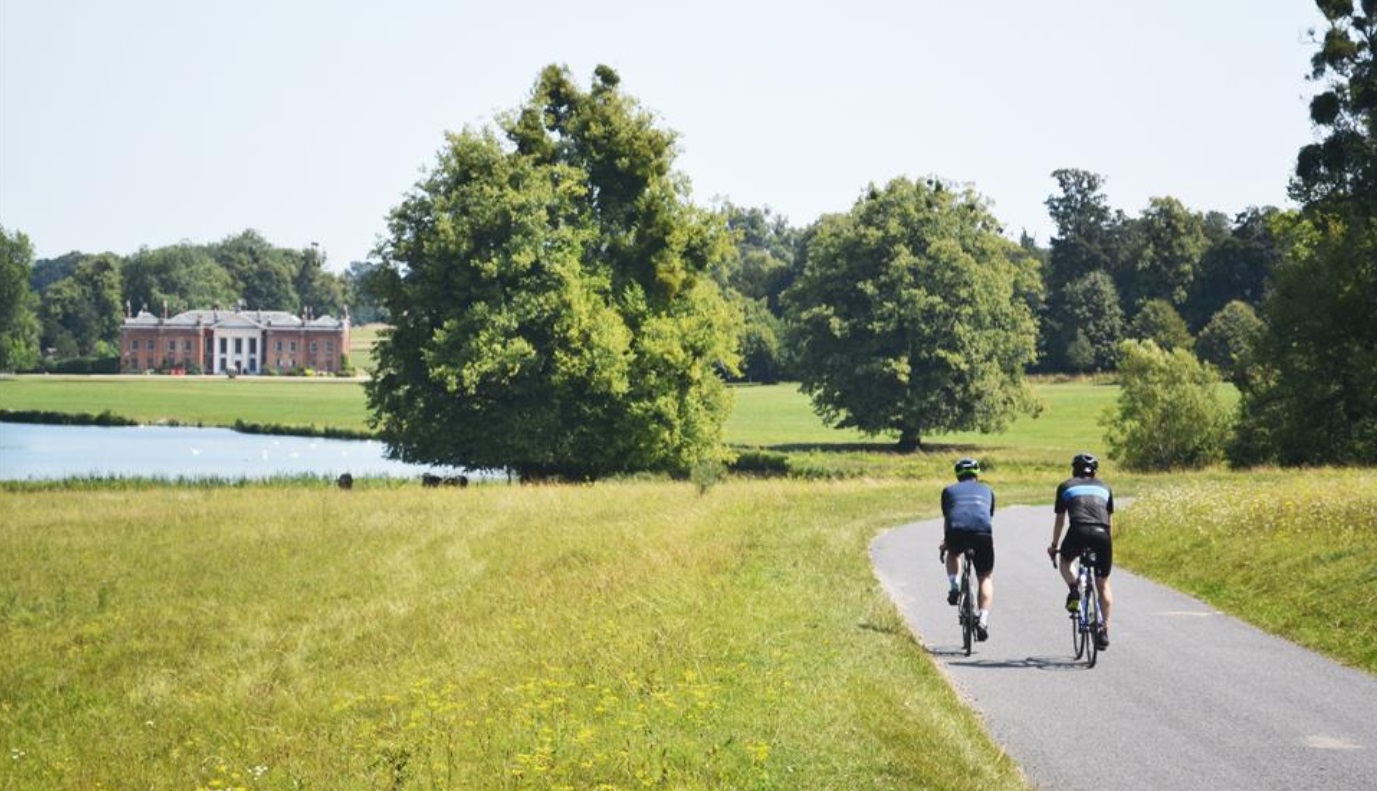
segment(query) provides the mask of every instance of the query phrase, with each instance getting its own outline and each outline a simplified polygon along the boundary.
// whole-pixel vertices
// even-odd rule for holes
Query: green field
[[[367,412],[361,382],[351,379],[279,377],[178,377],[137,375],[96,377],[62,376],[23,376],[0,380],[0,409],[96,414],[107,411],[148,424],[173,422],[185,425],[232,426],[238,418],[250,423],[327,427],[367,430]]]
[[[0,409],[98,413],[106,410],[146,423],[168,422],[228,426],[237,421],[366,430],[367,411],[361,382],[341,379],[256,377],[88,377],[26,376],[0,380]],[[965,433],[925,437],[924,442],[937,447],[979,445],[995,451],[1057,458],[1100,445],[1098,414],[1117,397],[1117,386],[1082,383],[1035,384],[1034,391],[1044,406],[1040,416],[1019,418],[1008,431],[996,437]],[[739,446],[782,448],[800,451],[884,450],[896,437],[868,437],[854,430],[833,429],[823,425],[796,384],[732,387],[736,406],[725,426],[726,441]]]

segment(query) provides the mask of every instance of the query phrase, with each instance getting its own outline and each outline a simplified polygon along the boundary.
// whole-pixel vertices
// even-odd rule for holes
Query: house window
[[[334,343],[331,341],[326,341],[326,353],[333,353],[334,349]]]
[[[243,350],[243,338],[234,338],[234,351],[236,355],[242,354]]]
[[[297,346],[296,341],[289,341],[289,351],[295,353],[297,350]]]
[[[219,350],[222,355],[226,354],[228,350],[227,338],[219,338]],[[223,362],[222,365],[223,368]]]
[[[257,354],[257,338],[249,338],[249,352],[252,356]]]
[[[275,343],[275,351],[280,353],[283,349],[282,341],[278,340]]]
[[[139,347],[139,343],[138,339],[131,339],[129,347],[130,351],[137,351]]]
[[[185,340],[183,344],[183,348],[184,352],[190,353],[192,350],[192,342],[189,340]]]
[[[176,340],[168,340],[168,352],[176,352]]]
[[[312,341],[310,344],[310,351],[313,355],[318,351],[317,347],[318,345],[316,341]]]

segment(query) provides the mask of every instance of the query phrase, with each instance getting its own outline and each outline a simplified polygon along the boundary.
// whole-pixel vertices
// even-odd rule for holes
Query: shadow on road
[[[948,661],[949,665],[981,669],[999,670],[1004,669],[1030,669],[1056,671],[1087,669],[1083,660],[1076,660],[1069,656],[1059,656],[1057,657],[1028,657],[1021,659],[1002,659],[998,660],[973,658]],[[946,650],[930,649],[929,653],[935,656],[950,657],[964,657],[964,651],[957,649]]]

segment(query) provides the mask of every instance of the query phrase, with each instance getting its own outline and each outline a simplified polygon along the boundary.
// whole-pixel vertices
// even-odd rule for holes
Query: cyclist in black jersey
[[[1112,569],[1112,546],[1111,523],[1114,506],[1112,489],[1097,477],[1098,461],[1091,453],[1079,453],[1072,460],[1072,477],[1059,485],[1056,495],[1052,543],[1048,550],[1049,557],[1060,553],[1059,570],[1069,589],[1066,601],[1067,611],[1075,612],[1079,607],[1079,593],[1072,563],[1079,558],[1083,548],[1089,546],[1096,551],[1096,579],[1104,625],[1103,630],[1095,637],[1097,649],[1103,650],[1109,647],[1109,627],[1113,601],[1109,576]],[[1069,516],[1070,526],[1063,542],[1061,537]]]
[[[989,486],[978,480],[980,465],[976,459],[964,458],[955,463],[955,472],[959,482],[943,489],[941,500],[944,522],[944,539],[941,546],[946,552],[946,565],[949,582],[948,603],[954,605],[958,603],[958,561],[965,549],[973,549],[975,554],[974,566],[978,579],[978,618],[975,630],[977,640],[982,641],[988,639],[988,617],[993,595],[992,573],[994,565],[994,553],[992,537],[992,518],[995,506],[995,495]]]

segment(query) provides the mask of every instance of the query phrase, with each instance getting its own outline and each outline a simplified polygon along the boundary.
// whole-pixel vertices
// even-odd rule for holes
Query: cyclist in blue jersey
[[[1069,589],[1065,604],[1068,611],[1077,612],[1080,603],[1076,577],[1071,564],[1078,559],[1083,549],[1088,546],[1096,552],[1096,580],[1104,627],[1095,637],[1097,649],[1103,650],[1109,647],[1109,627],[1113,601],[1109,576],[1112,570],[1112,546],[1111,523],[1114,506],[1112,489],[1097,477],[1098,461],[1091,453],[1079,453],[1072,459],[1072,477],[1059,485],[1056,495],[1052,543],[1048,550],[1049,557],[1060,553],[1060,572]],[[1069,517],[1070,525],[1064,540],[1060,540]]]
[[[988,638],[988,618],[993,596],[992,572],[994,565],[994,553],[992,537],[992,518],[995,506],[995,495],[989,486],[978,480],[980,466],[977,460],[964,457],[954,464],[958,482],[946,487],[940,496],[944,520],[944,540],[941,546],[946,552],[946,566],[949,582],[948,604],[957,605],[959,596],[958,562],[965,549],[972,548],[975,554],[975,569],[979,581],[977,603],[979,611],[976,632],[976,640],[983,641]]]

